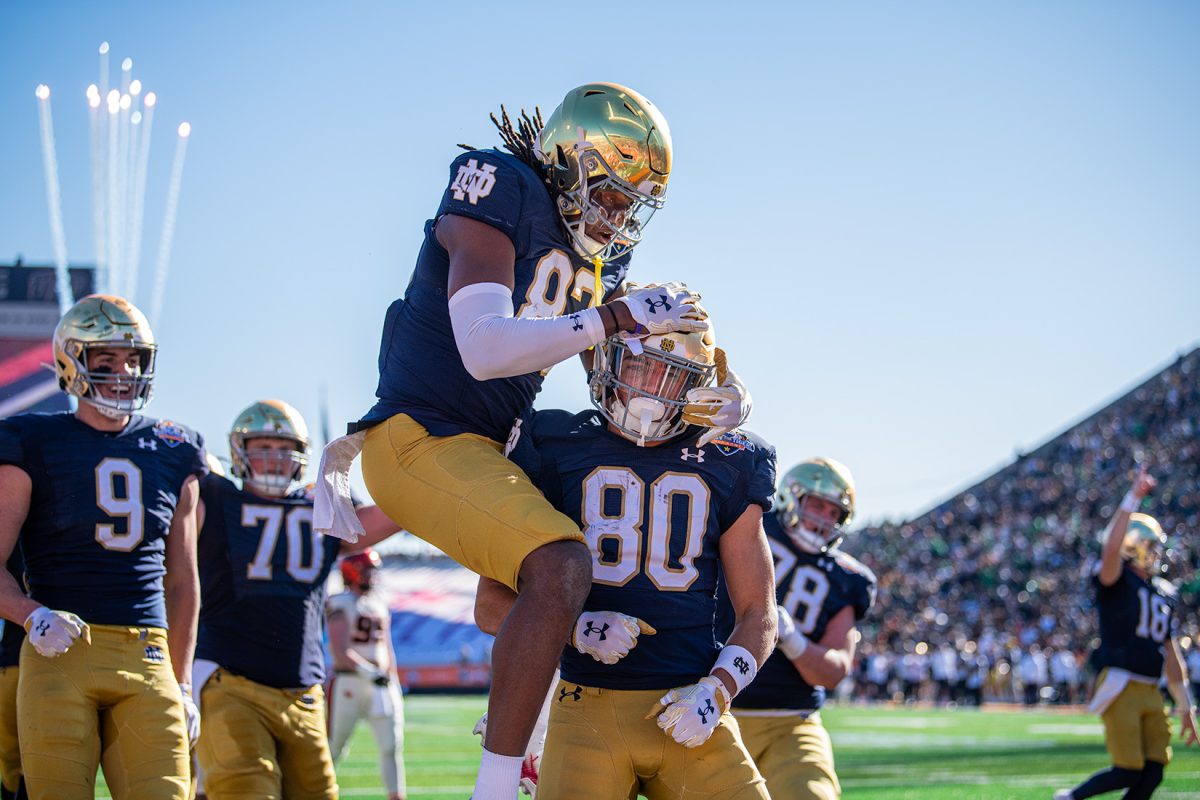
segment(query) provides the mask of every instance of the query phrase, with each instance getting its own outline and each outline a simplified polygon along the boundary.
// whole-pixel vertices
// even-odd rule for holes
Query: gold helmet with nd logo
[[[824,552],[834,547],[841,538],[854,513],[855,485],[850,471],[842,464],[829,458],[814,458],[800,463],[789,470],[780,480],[777,495],[776,511],[783,527],[798,547],[809,552]],[[809,506],[814,498],[836,507],[828,515],[817,513]]]
[[[717,370],[715,359],[716,350],[713,328],[709,327],[705,332],[657,334],[633,341],[616,334],[598,346],[595,367],[589,383],[592,402],[606,420],[623,436],[640,445],[666,441],[684,432],[689,424],[682,418],[689,390],[712,384]]]
[[[55,329],[52,340],[55,373],[61,390],[89,404],[108,417],[117,418],[142,410],[151,399],[156,350],[154,335],[144,314],[130,302],[119,296],[96,294],[83,297],[64,314]],[[99,351],[130,351],[124,359]]]
[[[229,434],[232,474],[253,489],[264,495],[278,498],[286,495],[292,484],[302,478],[307,463],[310,444],[307,426],[297,410],[281,400],[266,400],[251,404],[238,415]]]
[[[1160,525],[1154,517],[1143,513],[1131,513],[1121,552],[1122,558],[1151,576],[1167,571],[1164,557],[1167,545],[1167,538]]]
[[[575,251],[582,257],[608,262],[624,254],[640,242],[643,230],[654,212],[663,206],[672,162],[671,136],[665,119],[654,105],[632,89],[611,83],[589,83],[571,90],[545,123],[538,136],[537,151],[545,168],[545,176]]]

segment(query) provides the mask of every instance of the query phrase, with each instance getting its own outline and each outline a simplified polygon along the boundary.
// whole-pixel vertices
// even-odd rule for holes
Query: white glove
[[[195,748],[200,734],[200,711],[192,695],[191,685],[180,685],[185,713],[185,722],[190,748]]]
[[[585,611],[577,620],[570,643],[581,653],[592,656],[595,660],[608,665],[614,664],[629,653],[636,645],[639,634],[651,635],[657,632],[654,628],[638,618],[617,612],[605,611]]]
[[[698,683],[669,690],[651,710],[646,719],[657,717],[657,725],[675,741],[690,749],[705,743],[719,723],[721,715],[729,703],[729,692],[719,678],[710,675],[700,679]]]
[[[689,390],[686,396],[687,403],[682,412],[682,418],[686,423],[711,428],[699,438],[698,446],[703,446],[714,439],[744,424],[749,418],[752,408],[752,399],[750,393],[728,366],[726,355],[721,348],[716,348],[714,358],[717,368],[718,385],[714,387],[702,387]]]
[[[797,629],[793,618],[784,606],[780,605],[777,607],[778,617],[778,638],[777,645],[781,652],[790,660],[800,657],[809,645],[809,640],[805,634]]]
[[[87,643],[91,644],[90,627],[73,613],[53,610],[41,605],[31,613],[23,624],[31,644],[40,655],[49,658],[57,657],[67,652],[77,639],[82,636]]]
[[[708,331],[707,314],[699,304],[700,297],[681,284],[667,284],[659,286],[649,286],[635,289],[617,300],[626,303],[636,323],[644,328],[644,332],[654,335],[676,332]]]

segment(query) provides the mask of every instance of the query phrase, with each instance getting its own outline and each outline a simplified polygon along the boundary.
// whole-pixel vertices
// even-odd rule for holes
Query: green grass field
[[[830,730],[845,797],[851,800],[990,800],[1049,799],[1056,788],[1070,786],[1108,762],[1098,718],[1084,714],[959,710],[896,710],[880,707],[839,707],[823,711],[826,727]],[[406,756],[410,800],[466,799],[471,791],[479,755],[478,739],[469,732],[486,704],[484,696],[407,696]],[[342,797],[382,798],[370,730],[361,724],[338,770]],[[1200,748],[1182,749],[1176,740],[1175,756],[1155,800],[1179,800],[1200,798]]]

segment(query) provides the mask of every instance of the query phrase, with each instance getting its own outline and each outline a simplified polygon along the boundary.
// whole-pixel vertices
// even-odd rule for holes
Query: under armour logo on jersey
[[[492,190],[496,182],[494,165],[485,162],[481,167],[473,157],[465,165],[460,167],[450,187],[455,200],[469,199],[470,204],[475,205],[479,199],[488,196]]]
[[[740,674],[744,675],[748,674],[750,668],[748,662],[742,657],[739,656],[734,659],[733,666],[739,670]]]
[[[648,307],[648,312],[651,314],[656,314],[658,309],[662,309],[665,311],[670,311],[672,307],[668,301],[668,295],[660,295],[660,300],[655,300],[651,298],[645,298],[645,301]]]
[[[715,712],[715,708],[710,700],[706,699],[704,707],[697,709],[697,713],[701,716],[702,723],[707,725],[707,720],[709,715]]]
[[[155,663],[163,663],[165,659],[162,648],[156,645],[147,645],[144,652],[146,660]]]
[[[582,686],[577,686],[573,691],[569,692],[564,688],[560,688],[560,694],[558,698],[558,702],[563,702],[567,697],[571,697],[576,702],[581,701],[582,690]]]
[[[596,627],[592,621],[587,621],[585,630],[582,634],[586,637],[593,633],[598,633],[598,641],[606,641],[606,632],[610,626],[608,623],[604,623],[601,627]]]
[[[682,450],[681,460],[686,461],[693,458],[697,464],[704,463],[704,449],[697,449],[695,453],[690,452],[690,449],[685,447]]]
[[[139,439],[138,444],[139,448],[153,451],[157,451],[158,442],[152,439]]]

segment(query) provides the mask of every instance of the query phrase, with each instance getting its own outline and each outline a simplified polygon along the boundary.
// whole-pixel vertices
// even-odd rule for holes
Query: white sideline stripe
[[[57,382],[52,375],[45,383],[37,384],[0,403],[0,418],[8,417],[22,410],[43,400],[59,391]]]

